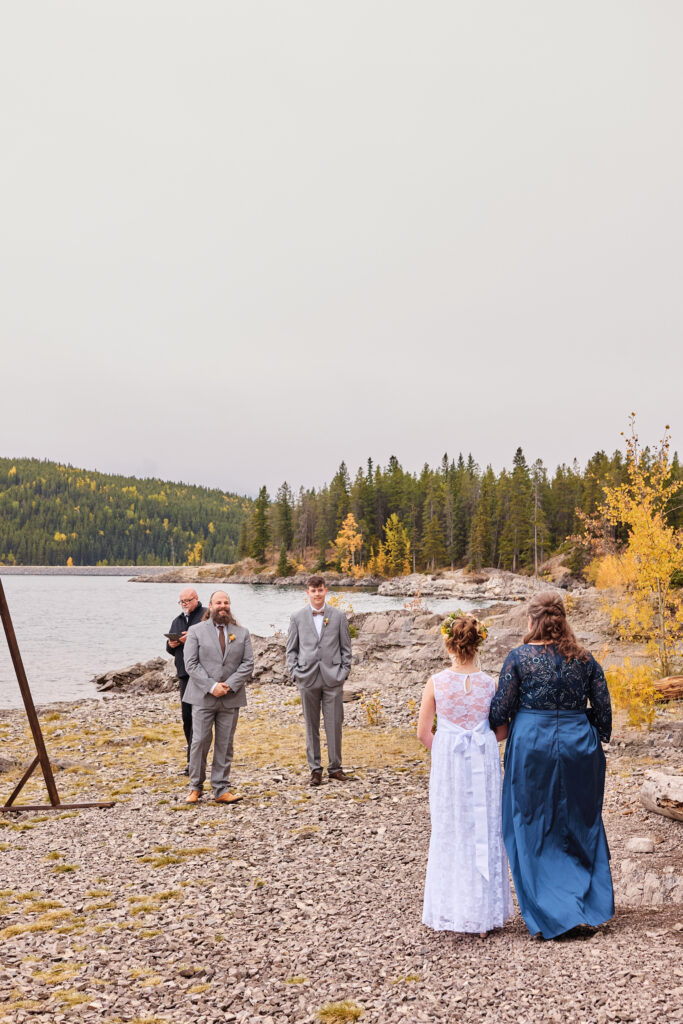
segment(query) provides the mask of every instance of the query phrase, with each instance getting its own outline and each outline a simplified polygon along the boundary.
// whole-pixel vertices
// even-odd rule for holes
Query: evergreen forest
[[[489,464],[483,471],[471,456],[452,459],[445,453],[438,468],[425,465],[419,473],[407,472],[393,456],[385,467],[375,466],[371,459],[352,476],[343,462],[329,484],[318,491],[301,489],[296,495],[285,481],[272,499],[263,486],[241,531],[238,556],[251,556],[263,562],[280,556],[278,571],[282,576],[299,564],[311,563],[309,551],[314,550],[316,569],[335,567],[359,575],[367,571],[386,576],[467,566],[471,568],[494,567],[519,572],[535,572],[550,555],[565,553],[570,570],[580,575],[587,558],[584,546],[576,540],[584,531],[585,517],[593,516],[604,498],[604,486],[617,486],[627,480],[626,458],[618,451],[611,456],[599,450],[582,470],[577,462],[559,465],[551,474],[539,459],[529,464],[521,448],[516,449],[511,467],[496,474]],[[682,503],[672,503],[668,518],[674,527],[683,525]],[[672,459],[672,482],[683,477],[677,454]],[[645,469],[653,454],[645,447],[641,455]],[[625,540],[615,528],[613,540]]]
[[[92,565],[101,564],[146,565],[234,561],[241,527],[253,503],[249,499],[204,487],[93,472],[44,460],[0,458],[0,562],[6,564],[45,565]]]
[[[483,471],[471,456],[452,459],[446,453],[435,469],[425,464],[420,472],[406,471],[394,456],[384,468],[369,461],[352,477],[343,461],[328,485],[295,491],[284,481],[272,499],[264,485],[255,500],[199,486],[93,472],[45,460],[0,458],[0,563],[34,565],[169,564],[231,563],[246,557],[275,564],[279,553],[278,571],[284,576],[301,566],[393,575],[451,567],[493,567],[532,573],[551,555],[567,552],[571,571],[581,573],[583,548],[572,540],[583,531],[583,517],[593,515],[604,497],[603,487],[615,487],[626,480],[626,461],[622,453],[597,452],[583,469],[576,463],[560,465],[550,474],[539,459],[530,464],[519,447],[510,467],[496,473],[489,464]],[[679,501],[672,506],[669,516],[671,526],[683,527],[683,509]],[[683,479],[677,454],[672,459],[672,481]],[[641,454],[646,466],[650,453],[646,447]]]

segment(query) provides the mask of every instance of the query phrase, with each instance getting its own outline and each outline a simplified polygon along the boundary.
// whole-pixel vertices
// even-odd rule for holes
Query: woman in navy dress
[[[503,835],[522,916],[531,934],[551,939],[581,924],[596,926],[610,919],[615,912],[608,849],[602,818],[605,771],[605,758],[600,741],[608,742],[611,731],[611,704],[602,668],[578,642],[568,622],[562,600],[555,592],[542,592],[533,598],[529,607],[529,630],[522,645],[511,651],[502,666],[497,692],[491,703],[489,722],[493,730],[509,724],[502,798]]]

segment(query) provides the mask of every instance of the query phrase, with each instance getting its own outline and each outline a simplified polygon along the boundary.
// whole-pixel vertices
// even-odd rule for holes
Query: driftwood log
[[[654,681],[654,686],[663,699],[669,700],[674,699],[683,699],[683,676],[678,675],[676,676],[671,676]]]
[[[648,810],[679,821],[683,821],[683,775],[677,776],[669,775],[659,772],[650,772],[640,791],[640,799],[644,807]]]

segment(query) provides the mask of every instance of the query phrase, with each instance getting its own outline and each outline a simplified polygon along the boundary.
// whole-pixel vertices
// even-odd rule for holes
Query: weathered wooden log
[[[683,676],[679,675],[667,677],[654,681],[654,686],[663,699],[669,700],[674,699],[683,699]]]
[[[683,775],[675,776],[657,772],[650,772],[640,791],[640,799],[644,807],[648,810],[676,820],[683,821]]]

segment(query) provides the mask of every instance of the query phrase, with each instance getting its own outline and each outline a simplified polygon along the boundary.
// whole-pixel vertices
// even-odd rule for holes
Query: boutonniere
[[[228,638],[228,642],[231,643],[235,641],[236,639],[236,637],[234,633],[230,633]]]
[[[323,620],[323,626],[327,626],[329,623],[329,618],[327,617],[326,616]]]

